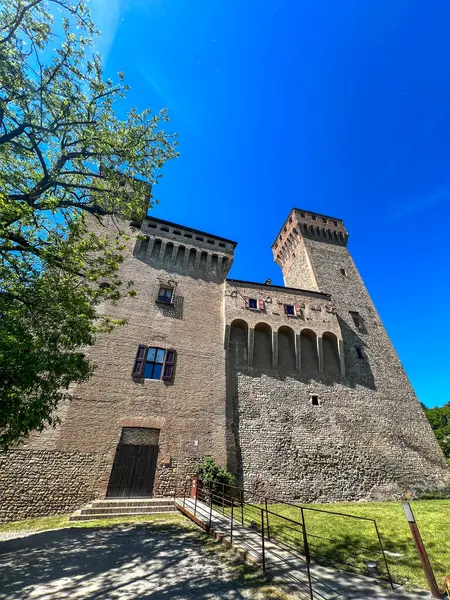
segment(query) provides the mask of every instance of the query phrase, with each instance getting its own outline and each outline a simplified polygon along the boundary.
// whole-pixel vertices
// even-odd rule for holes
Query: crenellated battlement
[[[141,233],[146,236],[138,242],[135,249],[135,257],[156,267],[169,271],[175,271],[195,277],[200,277],[208,279],[225,280],[233,261],[236,242],[204,232],[159,219],[147,217],[141,227]]]
[[[285,262],[289,257],[301,238],[305,238],[314,240],[329,244],[346,246],[348,239],[348,233],[342,220],[332,217],[308,211],[301,209],[293,208],[272,245],[272,249],[275,262],[283,267]]]

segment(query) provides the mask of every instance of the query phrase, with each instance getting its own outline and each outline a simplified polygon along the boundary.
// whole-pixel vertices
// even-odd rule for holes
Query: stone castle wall
[[[105,496],[116,450],[124,428],[149,428],[159,431],[159,450],[154,489],[154,496],[173,495],[177,478],[191,474],[198,455],[211,454],[221,463],[226,464],[224,312],[223,303],[224,279],[232,259],[232,246],[205,235],[204,242],[194,239],[196,231],[186,241],[195,252],[193,264],[178,264],[174,250],[177,227],[165,232],[160,224],[150,229],[147,220],[142,227],[149,237],[144,243],[132,236],[128,250],[129,256],[120,268],[124,279],[133,281],[138,294],[136,298],[127,297],[115,305],[103,306],[102,311],[115,319],[127,318],[127,324],[99,337],[95,345],[89,349],[89,358],[98,366],[90,382],[74,387],[72,400],[59,407],[61,424],[42,433],[32,435],[19,451],[9,453],[5,460],[3,485],[0,509],[4,519],[68,512],[91,500]],[[158,380],[133,381],[132,372],[138,344],[176,349],[177,353],[174,382]],[[159,304],[156,300],[160,285],[175,285],[174,306]],[[159,253],[152,253],[153,241],[159,241]],[[164,250],[167,244],[172,244],[170,259]],[[184,251],[178,253],[178,260],[190,255]],[[39,494],[40,502],[32,501]]]
[[[294,324],[288,317],[270,314],[247,314],[227,301],[227,322],[237,317],[249,323],[249,341],[256,323],[264,319],[274,331],[279,331],[281,317],[296,330],[307,326],[318,335],[318,353],[323,352],[323,363],[314,373],[298,367],[296,372],[284,373],[280,365],[263,368],[251,361],[241,361],[231,338],[227,359],[229,400],[236,445],[235,453],[241,479],[246,486],[255,485],[276,495],[305,502],[399,498],[408,490],[437,488],[450,483],[450,471],[400,362],[346,247],[346,233],[341,222],[331,223],[330,233],[317,232],[318,216],[309,223],[307,215],[296,221],[295,215],[274,246],[274,252],[283,269],[286,285],[300,287],[303,281],[316,282],[318,289],[331,294],[332,304],[336,312],[336,327],[322,321],[327,313],[309,312],[309,323],[300,320]],[[339,372],[328,369],[323,345],[324,331],[334,332],[339,340],[345,367]],[[358,313],[362,326],[356,326],[350,311]],[[318,302],[310,298],[305,303],[308,316],[308,307]],[[312,405],[312,396],[317,397],[318,405]],[[277,349],[274,335],[273,352]],[[268,288],[262,293],[273,293]]]

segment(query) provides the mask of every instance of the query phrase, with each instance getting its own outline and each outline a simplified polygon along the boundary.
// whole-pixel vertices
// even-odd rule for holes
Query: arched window
[[[336,336],[329,332],[325,332],[322,337],[323,345],[323,354],[324,372],[329,374],[340,375],[340,366],[338,346],[338,341]]]
[[[229,258],[225,256],[223,259],[222,264],[224,270],[227,270],[229,267],[229,262],[230,262]]]
[[[289,327],[283,326],[278,329],[278,364],[279,370],[286,372],[294,372],[296,369],[295,340],[294,331]]]
[[[305,233],[309,232],[308,231],[308,229],[307,224],[303,224],[302,226]]]
[[[163,261],[165,265],[170,266],[172,261],[173,254],[174,248],[174,244],[170,242],[168,242],[166,246],[165,252],[164,255],[164,261]]]
[[[256,368],[265,369],[270,369],[272,366],[272,331],[269,325],[265,323],[259,323],[255,326],[254,335],[254,349],[253,364]]]
[[[311,376],[318,374],[317,336],[312,330],[306,329],[302,329],[300,336],[301,358],[301,367],[302,375]]]
[[[154,243],[152,251],[151,258],[158,260],[160,254],[162,243],[160,239],[156,239]]]
[[[176,264],[181,267],[183,267],[185,259],[186,254],[186,250],[185,246],[181,245],[180,245],[178,249]]]
[[[195,248],[191,248],[189,251],[188,264],[188,268],[192,270],[195,269],[196,262],[197,256],[197,251]]]
[[[244,321],[239,319],[232,321],[230,329],[230,338],[229,345],[231,357],[233,364],[247,364],[248,358],[248,324]]]

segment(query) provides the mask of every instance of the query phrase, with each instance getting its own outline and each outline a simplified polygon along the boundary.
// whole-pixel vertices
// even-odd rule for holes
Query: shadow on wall
[[[354,388],[359,385],[376,391],[375,381],[368,357],[366,343],[339,315],[337,316],[341,332],[344,345],[345,369],[345,385]]]
[[[364,350],[365,342],[340,318],[341,330],[343,335],[346,372],[345,379],[341,377],[339,350],[337,337],[331,332],[324,333],[322,337],[323,361],[323,372],[319,373],[318,341],[315,332],[309,329],[303,329],[298,339],[300,346],[300,357],[296,356],[295,341],[295,334],[292,328],[284,325],[277,330],[277,344],[273,343],[271,327],[266,323],[259,323],[255,326],[253,334],[253,364],[249,367],[249,334],[247,322],[238,318],[226,327],[225,345],[227,352],[227,367],[240,371],[251,377],[260,377],[264,374],[270,377],[282,380],[289,378],[303,382],[316,381],[326,385],[338,383],[352,387],[359,385],[375,390],[374,378]],[[356,347],[362,350],[363,358],[358,358]],[[298,357],[302,369],[296,369]],[[274,362],[274,352],[278,353]]]

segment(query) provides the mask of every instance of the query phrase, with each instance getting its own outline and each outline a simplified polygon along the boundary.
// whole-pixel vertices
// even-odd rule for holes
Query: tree
[[[219,484],[229,485],[233,485],[235,481],[235,477],[225,468],[221,466],[210,456],[204,456],[200,462],[196,466],[196,474],[202,482],[205,488],[216,490],[222,486]]]
[[[122,119],[116,115],[117,104],[125,98],[127,88],[121,73],[116,83],[103,77],[101,58],[92,50],[96,31],[84,2],[80,0],[0,0],[0,448],[7,448],[27,436],[30,431],[56,422],[55,409],[72,383],[86,381],[94,368],[82,352],[83,347],[92,344],[98,331],[106,331],[118,324],[97,314],[96,305],[107,300],[115,300],[134,291],[117,275],[123,256],[125,232],[119,219],[115,220],[117,236],[97,235],[88,229],[88,215],[101,225],[105,216],[118,215],[127,220],[143,219],[149,207],[151,186],[157,183],[164,162],[177,156],[175,135],[167,133],[162,126],[169,120],[165,109],[156,115],[149,109],[139,112],[133,107]],[[106,280],[108,285],[97,285]]]
[[[428,408],[423,406],[426,415],[446,458],[449,459],[449,465],[450,463],[450,402],[441,407]]]

